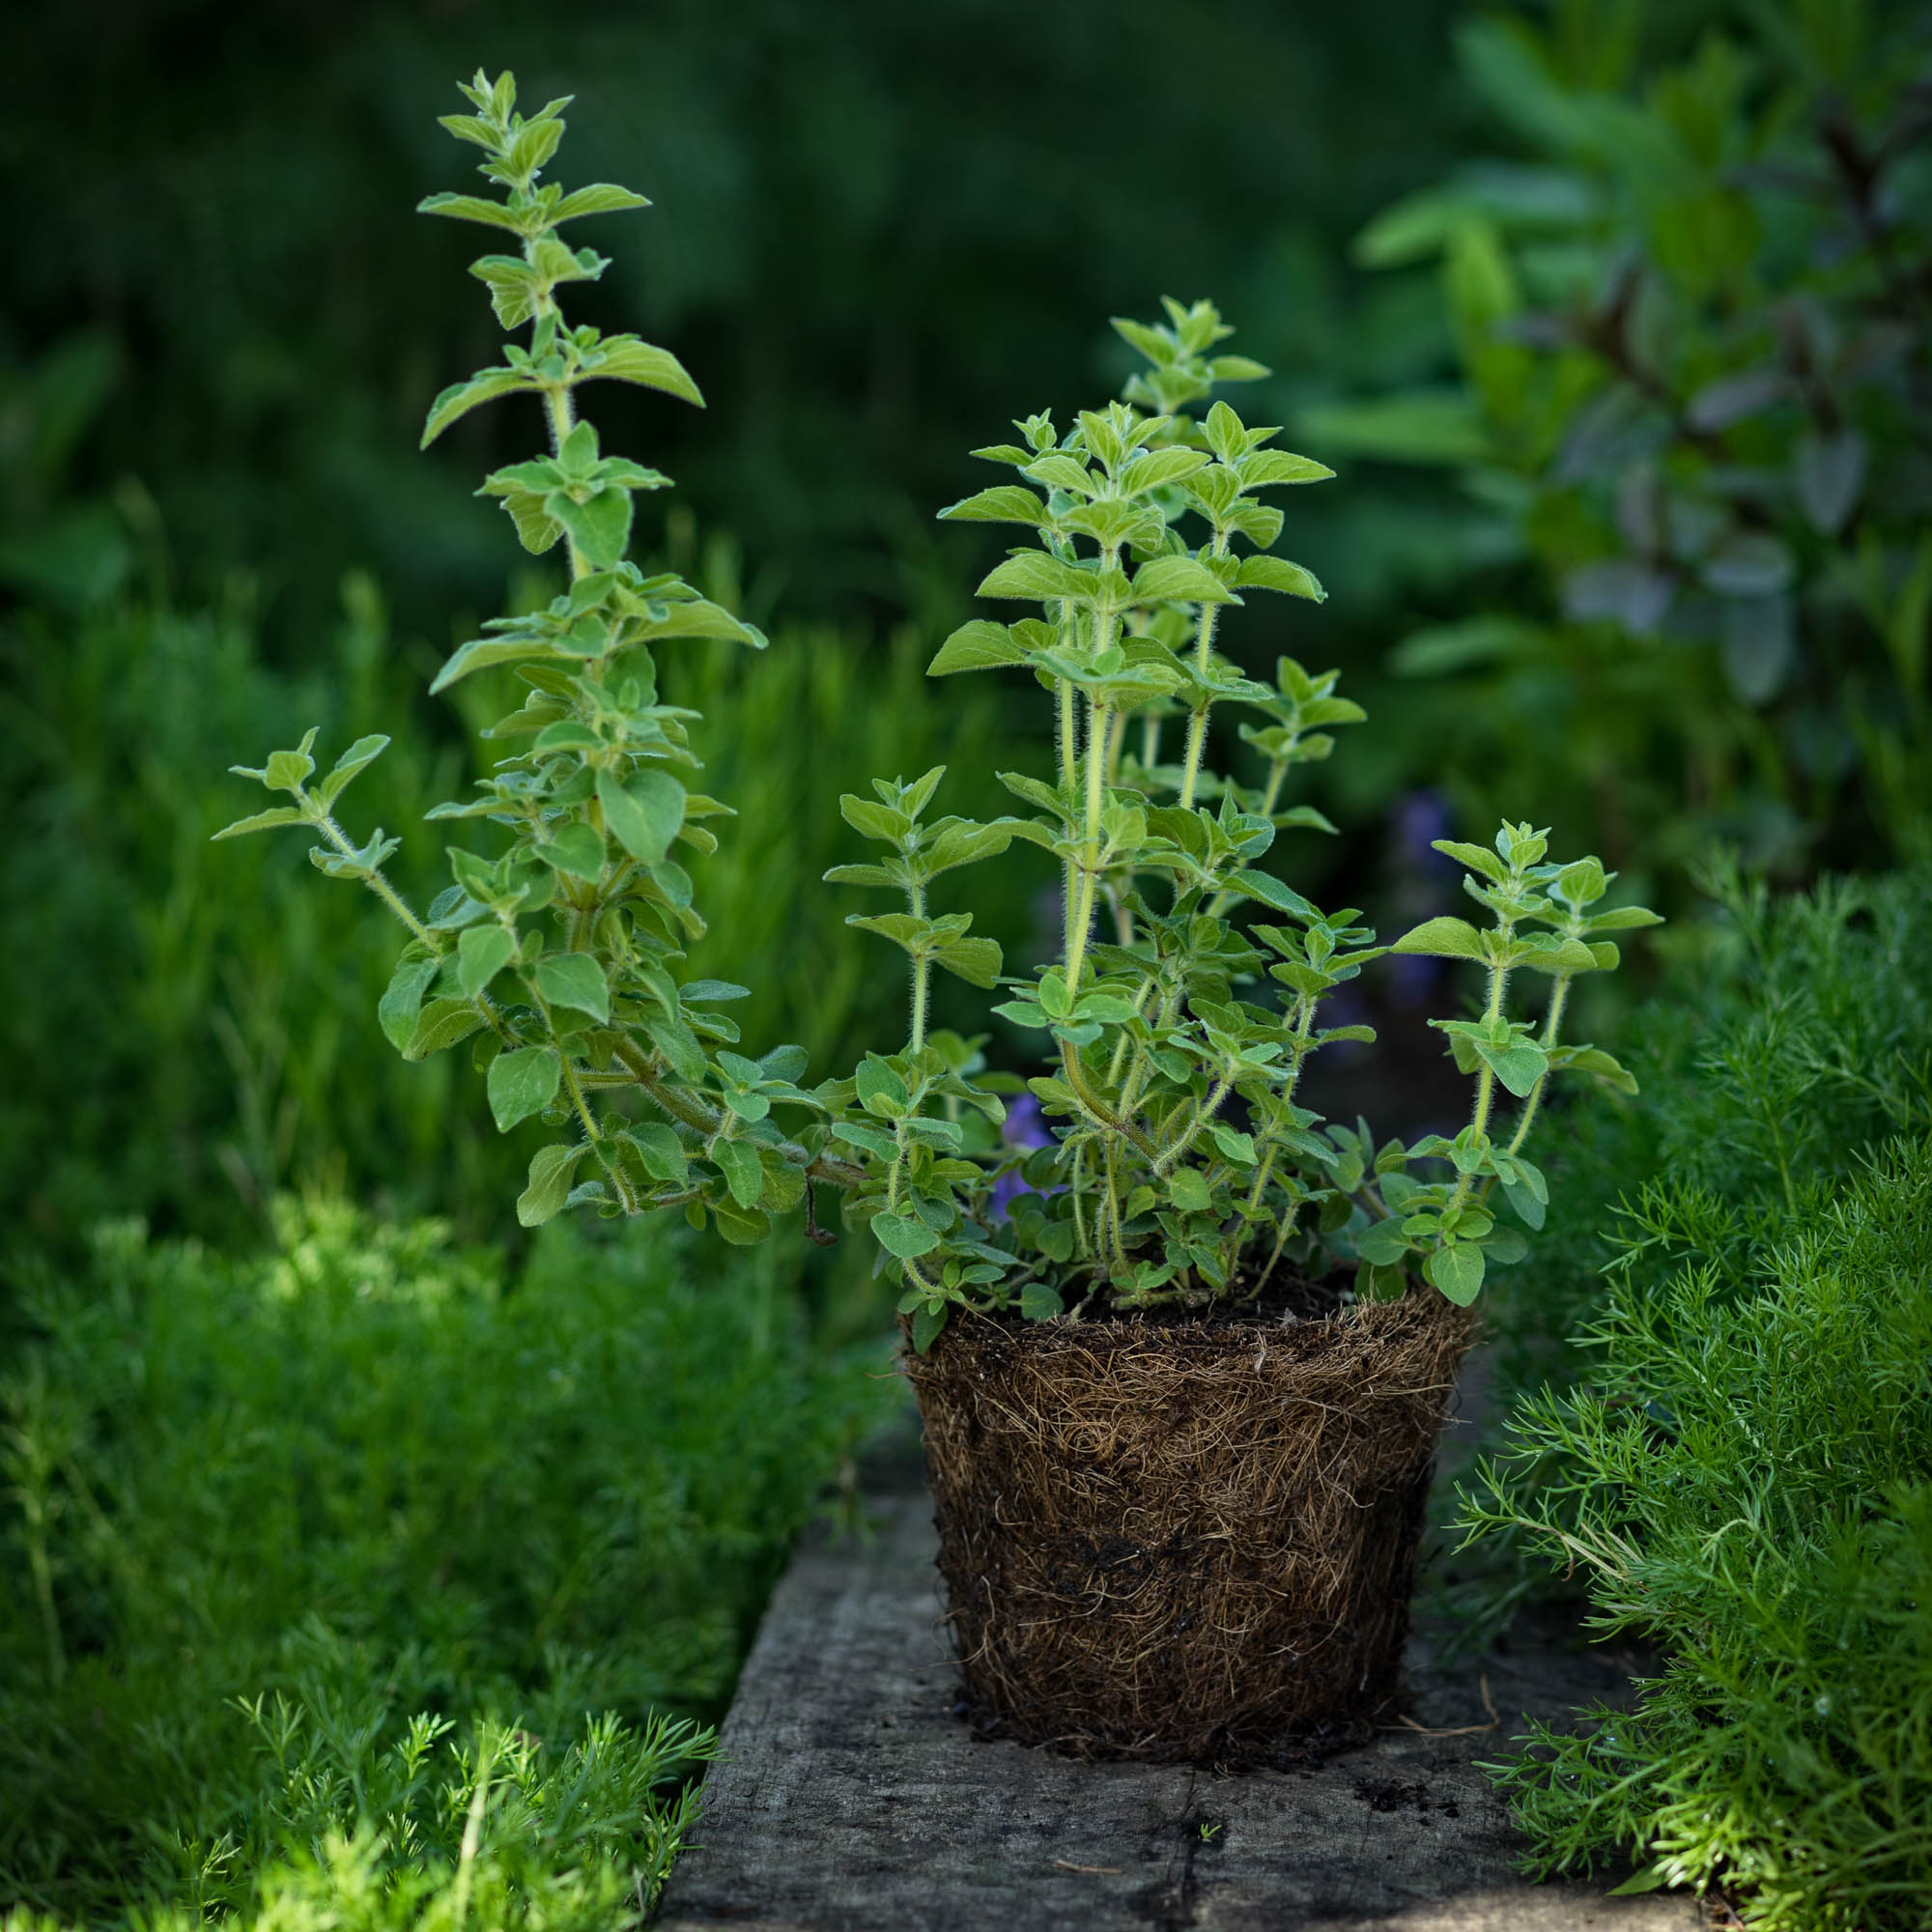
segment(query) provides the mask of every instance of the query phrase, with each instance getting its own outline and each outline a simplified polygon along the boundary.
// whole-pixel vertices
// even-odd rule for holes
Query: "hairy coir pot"
[[[925,1355],[906,1358],[923,1415],[946,1582],[968,1702],[977,1719],[1000,1734],[1083,1755],[1235,1765],[1264,1762],[1300,1735],[1360,1730],[1395,1696],[1432,1459],[1474,1318],[1421,1285],[1398,1299],[1340,1307],[1310,1320],[1080,1320],[1027,1325],[983,1319],[955,1320]]]

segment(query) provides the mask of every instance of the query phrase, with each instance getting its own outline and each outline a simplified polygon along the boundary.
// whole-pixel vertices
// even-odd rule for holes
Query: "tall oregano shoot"
[[[1401,1294],[1411,1265],[1458,1304],[1524,1245],[1496,1206],[1540,1228],[1547,1190],[1523,1148],[1552,1075],[1570,1068],[1630,1086],[1609,1055],[1560,1037],[1572,980],[1618,963],[1610,933],[1655,922],[1643,909],[1595,910],[1610,880],[1596,859],[1550,863],[1543,833],[1505,824],[1492,847],[1444,840],[1486,922],[1435,918],[1382,949],[1352,908],[1326,914],[1259,866],[1283,830],[1333,830],[1312,807],[1283,803],[1290,777],[1364,713],[1289,656],[1259,682],[1215,649],[1220,611],[1259,591],[1321,600],[1313,575],[1270,552],[1285,521],[1268,493],[1330,476],[1211,394],[1267,372],[1215,347],[1231,332],[1209,302],[1114,327],[1147,361],[1118,400],[1061,430],[1043,413],[978,455],[1014,473],[942,514],[1029,530],[979,593],[1038,613],[966,624],[939,649],[933,674],[1021,667],[1054,698],[1058,758],[1053,776],[998,775],[1024,811],[984,824],[929,813],[944,768],[840,800],[844,817],[880,854],[826,875],[898,900],[850,921],[902,948],[911,967],[907,1044],[810,1089],[800,1047],[745,1055],[724,1007],[745,989],[678,974],[701,923],[676,847],[709,851],[724,805],[693,788],[692,712],[658,701],[654,647],[683,638],[765,639],[672,575],[646,576],[627,557],[636,494],[668,485],[657,469],[603,452],[579,392],[598,379],[638,383],[699,403],[697,386],[666,350],[564,322],[557,291],[608,266],[556,232],[574,218],[646,205],[622,187],[538,185],[562,135],[564,99],[521,116],[511,76],[478,77],[444,127],[480,149],[500,197],[433,195],[422,211],[500,229],[518,247],[475,263],[501,324],[529,337],[434,402],[423,442],[481,402],[525,393],[541,402],[550,451],[486,477],[527,551],[567,554],[570,586],[539,613],[493,621],[446,662],[433,690],[488,666],[514,665],[528,696],[484,734],[507,751],[474,796],[431,813],[498,827],[496,857],[451,846],[452,884],[419,917],[384,874],[397,842],[378,831],[359,845],[333,816],[342,789],[387,743],[363,738],[317,781],[310,736],[248,775],[291,798],[218,836],[299,823],[319,837],[314,863],[375,891],[410,932],[378,1018],[408,1059],[471,1041],[499,1128],[540,1114],[557,1136],[535,1156],[517,1212],[530,1226],[582,1202],[613,1215],[671,1207],[743,1243],[790,1211],[826,1184],[872,1233],[924,1350],[956,1306],[1030,1316],[1255,1300],[1280,1265],[1355,1262],[1358,1295]],[[1320,1024],[1321,1001],[1387,950],[1477,962],[1489,979],[1479,1017],[1436,1022],[1477,1091],[1468,1125],[1408,1146],[1322,1122],[1295,1097],[1310,1054],[1369,1030]],[[934,898],[943,876],[1023,840],[1061,864],[1060,956],[1029,977],[1006,976],[1000,947]],[[1028,1080],[988,1071],[979,1039],[929,1026],[934,969],[1002,994],[994,1012],[1045,1040],[1045,1069]],[[1209,767],[1209,720],[1219,704],[1241,707],[1259,783]],[[1009,1140],[1007,1099],[1026,1089],[1044,1117],[1032,1148]],[[1550,986],[1540,1023],[1511,1016],[1511,983],[1526,971]]]

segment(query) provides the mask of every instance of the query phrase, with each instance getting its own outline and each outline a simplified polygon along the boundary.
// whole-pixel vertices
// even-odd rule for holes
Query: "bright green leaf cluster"
[[[1477,1092],[1469,1126],[1408,1149],[1323,1123],[1295,1097],[1309,1055],[1367,1029],[1321,1024],[1322,1002],[1383,952],[1353,908],[1324,913],[1262,865],[1284,831],[1333,830],[1312,807],[1282,803],[1293,771],[1324,758],[1363,711],[1288,655],[1263,682],[1216,648],[1220,614],[1263,592],[1320,602],[1316,578],[1273,551],[1286,516],[1268,493],[1330,477],[1211,392],[1267,372],[1215,348],[1230,332],[1211,303],[1167,304],[1165,325],[1116,324],[1150,365],[1063,433],[1042,413],[979,455],[1016,474],[941,514],[1030,532],[980,582],[980,596],[1032,612],[968,623],[939,648],[933,674],[1019,667],[1053,696],[1058,769],[998,775],[1024,811],[986,823],[927,815],[945,768],[841,799],[843,817],[880,855],[832,869],[830,882],[897,894],[902,907],[850,917],[908,955],[912,1011],[905,1048],[809,1089],[799,1047],[748,1055],[720,1006],[745,989],[677,976],[703,926],[677,846],[708,852],[722,804],[692,789],[691,712],[659,701],[653,647],[685,637],[765,639],[673,576],[645,577],[628,558],[637,495],[667,486],[658,470],[605,453],[575,394],[597,374],[697,395],[665,351],[563,326],[555,292],[606,264],[554,239],[560,221],[642,205],[620,188],[537,185],[562,133],[561,100],[525,120],[510,80],[477,77],[451,131],[480,147],[503,200],[440,195],[424,208],[518,236],[523,251],[478,262],[499,319],[531,338],[433,406],[425,440],[474,403],[521,392],[540,399],[552,446],[485,479],[528,549],[566,551],[570,585],[540,611],[493,621],[449,658],[437,689],[489,667],[511,666],[527,696],[483,735],[506,750],[473,795],[429,814],[494,826],[495,856],[451,846],[452,885],[418,918],[384,876],[393,838],[355,844],[331,814],[339,791],[383,747],[366,738],[312,788],[311,738],[248,775],[295,800],[228,829],[309,826],[321,867],[377,891],[412,934],[378,1014],[386,1036],[412,1060],[470,1040],[499,1128],[540,1117],[557,1135],[534,1158],[518,1215],[531,1225],[581,1203],[613,1215],[674,1206],[738,1243],[761,1238],[826,1182],[873,1235],[923,1349],[958,1305],[1045,1319],[1097,1302],[1122,1309],[1258,1298],[1279,1267],[1355,1264],[1358,1293],[1402,1293],[1411,1264],[1458,1303],[1523,1244],[1491,1210],[1492,1190],[1534,1228],[1548,1194],[1521,1150],[1552,1072],[1628,1080],[1607,1055],[1558,1038],[1571,980],[1617,963],[1607,938],[1652,915],[1595,911],[1610,881],[1596,860],[1551,865],[1541,833],[1506,824],[1493,848],[1449,844],[1490,923],[1434,919],[1396,944],[1481,966],[1490,993],[1481,1019],[1438,1022]],[[928,895],[945,876],[1019,841],[1057,860],[1063,888],[1060,956],[1028,976],[1007,977],[1000,947]],[[988,1071],[984,1041],[927,1027],[933,968],[1000,994],[991,1011],[1041,1048],[1040,1070],[1025,1082]],[[1211,714],[1224,704],[1248,714],[1238,737],[1262,765],[1253,784],[1208,765]],[[1524,968],[1553,986],[1540,1031],[1507,1011],[1506,986]],[[1038,1146],[1020,1146],[1007,1101],[1019,1094],[1039,1114]],[[1507,1138],[1492,1122],[1498,1088],[1523,1104]]]

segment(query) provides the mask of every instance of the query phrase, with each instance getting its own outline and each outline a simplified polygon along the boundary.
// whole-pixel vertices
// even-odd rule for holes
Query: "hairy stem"
[[[1071,798],[1078,771],[1075,686],[1068,679],[1057,680],[1056,692],[1060,787],[1063,797]],[[1075,860],[1069,857],[1063,862],[1063,953],[1069,956],[1072,952],[1077,892],[1078,871]]]
[[[1065,973],[1069,991],[1077,992],[1093,918],[1101,853],[1101,821],[1104,794],[1105,751],[1110,711],[1097,701],[1090,705],[1090,729],[1086,775],[1085,824],[1079,872],[1078,907],[1069,930]]]
[[[930,960],[924,952],[912,954],[911,1023],[909,1051],[917,1055],[923,1048],[925,1036]],[[924,917],[923,887],[915,883],[907,888],[911,913],[916,920]]]
[[[1190,717],[1179,804],[1184,809],[1191,809],[1194,804],[1211,702],[1204,702]],[[1209,670],[1219,605],[1210,603],[1203,606],[1198,627],[1195,659],[1197,673],[1204,681]],[[1217,528],[1211,548],[1216,556],[1227,554],[1227,531]]]
[[[650,1054],[633,1040],[619,1037],[612,1049],[652,1101],[673,1120],[707,1139],[716,1133],[722,1122],[722,1110],[708,1105],[689,1091],[668,1081]],[[867,1177],[859,1164],[828,1154],[813,1155],[798,1142],[782,1140],[776,1149],[786,1161],[811,1178],[848,1190],[863,1186]]]

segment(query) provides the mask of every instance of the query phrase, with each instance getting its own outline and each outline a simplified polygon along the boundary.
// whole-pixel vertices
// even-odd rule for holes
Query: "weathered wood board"
[[[1219,1778],[1184,1768],[1075,1764],[1007,1743],[979,1742],[951,1713],[955,1690],[937,1594],[929,1501],[905,1486],[873,1500],[871,1539],[812,1540],[800,1552],[771,1604],[723,1734],[728,1760],[711,1773],[696,1841],[678,1864],[664,1903],[659,1932],[732,1926],[740,1932],[1290,1932],[1304,1925],[1329,1932],[1690,1932],[1701,1922],[1695,1903],[1678,1896],[1609,1898],[1584,1886],[1531,1886],[1512,1869],[1518,1843],[1503,1806],[1474,1762],[1509,1737],[1519,1712],[1551,1716],[1590,1696],[1618,1697],[1628,1678],[1618,1660],[1554,1643],[1518,1647],[1456,1673],[1432,1670],[1425,1645],[1411,1646],[1414,1721],[1439,1731],[1488,1723],[1478,1677],[1485,1675],[1501,1725],[1441,1737],[1400,1726],[1312,1770]]]

